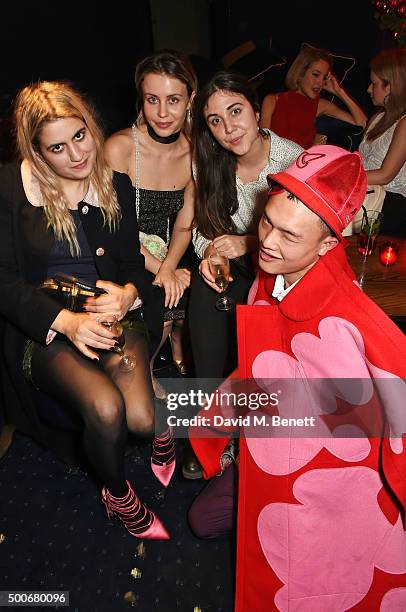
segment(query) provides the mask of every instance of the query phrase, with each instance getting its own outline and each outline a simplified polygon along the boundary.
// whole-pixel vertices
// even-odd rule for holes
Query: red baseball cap
[[[359,153],[351,153],[344,149],[331,145],[317,145],[301,153],[297,160],[284,170],[275,174],[269,174],[267,178],[271,188],[270,197],[276,192],[271,190],[275,182],[294,195],[321,218],[331,229],[340,241],[342,238],[342,231],[352,220],[362,205],[366,194],[366,176]]]

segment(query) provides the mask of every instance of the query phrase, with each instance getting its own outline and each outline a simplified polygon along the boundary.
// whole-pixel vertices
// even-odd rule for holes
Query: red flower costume
[[[360,290],[343,258],[343,247],[339,244],[322,255],[280,302],[271,296],[276,277],[260,270],[249,296],[249,305],[237,307],[239,366],[239,378],[253,380],[261,391],[279,390],[278,418],[308,417],[316,422],[313,429],[301,425],[282,432],[273,426],[272,413],[258,410],[267,417],[265,435],[252,427],[251,421],[241,428],[238,506],[236,611],[326,612],[406,610],[406,535],[403,522],[406,503],[406,401],[406,338],[382,311]],[[341,232],[362,205],[366,183],[359,157],[336,147],[324,146],[302,153],[291,167],[271,178],[295,196],[325,222],[341,242]],[[221,455],[228,438],[198,439],[199,431],[195,430],[193,444],[207,478],[219,473]],[[272,223],[268,233],[260,235],[260,248],[272,253]],[[283,270],[283,255],[276,251],[278,264]],[[272,198],[267,207],[272,214]],[[212,410],[225,412],[223,406]]]
[[[291,611],[406,610],[406,537],[399,508],[406,500],[406,452],[401,438],[368,438],[355,432],[355,437],[255,437],[241,436],[238,507],[237,578],[236,607],[237,612],[272,610]],[[348,276],[333,251],[321,259],[280,303],[270,296],[275,278],[260,272],[251,291],[250,306],[238,307],[239,353],[239,377],[256,379],[260,387],[266,379],[283,377],[291,379],[356,379],[362,382],[364,396],[356,402],[362,410],[376,410],[376,394],[373,389],[384,379],[393,378],[405,404],[406,342],[402,333]],[[219,456],[225,443],[225,438],[214,440],[202,439],[192,441],[208,476],[219,471]],[[396,397],[385,408],[389,408],[389,422]]]

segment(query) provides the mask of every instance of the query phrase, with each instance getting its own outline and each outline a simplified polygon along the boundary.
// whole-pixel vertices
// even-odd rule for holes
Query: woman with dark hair
[[[40,82],[21,89],[17,98],[15,113],[18,147],[23,162],[1,167],[0,172],[0,312],[6,323],[1,346],[10,396],[16,404],[8,408],[20,429],[46,443],[44,431],[33,402],[34,387],[51,396],[70,411],[78,414],[83,422],[83,444],[92,467],[103,484],[102,499],[109,516],[114,512],[133,537],[167,540],[170,536],[157,517],[142,502],[125,476],[124,451],[128,431],[151,436],[154,429],[154,401],[148,363],[148,348],[144,326],[134,312],[141,300],[147,308],[151,290],[139,249],[138,231],[133,204],[133,191],[128,177],[111,171],[104,159],[102,135],[93,110],[84,97],[68,84],[55,82]],[[73,312],[39,288],[45,279],[59,273],[72,275],[103,290],[99,297],[87,299],[81,312]],[[112,349],[118,345],[119,332],[102,324],[108,321],[124,321],[126,350],[137,358],[135,368],[125,372],[120,368],[120,358]],[[151,467],[159,479],[166,479],[166,469],[157,446],[152,458],[157,464]]]
[[[193,274],[189,307],[189,324],[196,375],[200,377],[215,378],[227,375],[236,364],[235,311],[219,312],[215,305],[219,290],[209,269],[208,258],[211,253],[216,252],[230,259],[232,280],[226,292],[238,303],[245,303],[253,277],[251,254],[258,249],[257,227],[266,199],[268,188],[266,177],[269,172],[276,172],[288,166],[301,153],[301,147],[276,135],[269,130],[259,128],[259,106],[254,89],[244,76],[223,71],[216,74],[203,88],[196,100],[193,131],[196,191],[194,229],[194,244],[197,255],[202,259],[198,274]]]
[[[373,59],[370,65],[371,71],[371,83],[368,89],[374,105],[381,109],[371,119],[359,148],[361,154],[369,185],[381,185],[385,187],[386,193],[383,205],[383,215],[381,232],[406,238],[406,49],[390,49],[382,52]]]
[[[184,266],[188,264],[181,260],[186,251],[191,239],[190,223],[184,222],[182,209],[185,199],[193,200],[193,183],[191,175],[191,144],[189,138],[192,102],[197,86],[196,76],[187,57],[178,51],[162,50],[147,57],[136,66],[135,81],[138,97],[137,119],[133,125],[112,135],[107,141],[105,147],[107,159],[113,169],[128,174],[136,191],[136,208],[140,231],[141,251],[145,258],[146,268],[150,274],[151,282],[164,286],[166,307],[164,331],[161,346],[171,332],[174,362],[181,374],[185,373],[180,334],[185,312],[184,303],[179,307],[179,302],[190,283],[190,271]],[[164,397],[164,391],[157,381],[153,378],[155,393],[160,397]],[[154,357],[151,362],[152,371]]]
[[[356,125],[366,126],[366,117],[362,110],[339,83],[332,73],[333,59],[329,52],[306,44],[301,50],[292,64],[286,76],[286,84],[288,91],[277,94],[270,94],[265,97],[262,105],[260,126],[269,127],[279,135],[298,143],[306,149],[313,145],[316,134],[315,119],[323,114]],[[347,107],[348,111],[342,109],[320,96],[322,89],[338,97]]]

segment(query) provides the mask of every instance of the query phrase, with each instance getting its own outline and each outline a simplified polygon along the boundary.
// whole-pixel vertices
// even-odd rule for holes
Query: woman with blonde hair
[[[369,185],[382,185],[386,191],[383,207],[382,233],[406,237],[406,49],[392,49],[381,52],[370,63],[371,72],[370,76],[371,82],[367,92],[371,95],[373,104],[380,109],[370,120],[359,148],[361,154]]]
[[[184,201],[193,199],[194,194],[191,167],[191,144],[189,138],[192,102],[197,88],[196,76],[188,59],[184,54],[173,50],[160,50],[142,60],[136,67],[135,81],[138,98],[137,119],[133,125],[112,135],[106,142],[106,157],[112,168],[128,174],[136,191],[136,206],[143,253],[151,281],[164,287],[166,310],[164,316],[165,323],[161,346],[171,332],[172,347],[174,362],[181,374],[185,373],[180,335],[185,313],[184,299],[179,303],[190,283],[190,262],[182,260],[191,239],[190,218],[185,219]],[[161,397],[165,392],[153,378],[156,394]]]
[[[21,89],[16,100],[15,115],[18,147],[23,161],[0,168],[0,313],[6,321],[2,344],[6,371],[16,394],[16,405],[13,409],[17,424],[44,442],[43,432],[32,400],[33,386],[80,416],[84,424],[83,444],[92,467],[103,484],[102,500],[110,517],[113,512],[134,537],[166,539],[170,536],[157,517],[140,500],[125,476],[124,449],[128,431],[146,435],[154,430],[154,401],[148,363],[148,349],[145,331],[136,316],[136,309],[142,300],[147,306],[150,288],[139,249],[138,232],[133,203],[133,191],[128,177],[112,172],[104,160],[102,135],[92,108],[81,94],[68,84],[57,82],[40,82]],[[80,312],[73,312],[41,288],[43,281],[59,273],[69,274],[87,285],[96,285],[101,295],[88,298]],[[119,355],[113,349],[118,343],[117,332],[102,324],[108,320],[124,321],[126,350],[135,357],[136,367],[130,372],[121,371]]]
[[[287,138],[296,142],[306,149],[313,145],[316,134],[315,120],[318,116],[325,115],[356,125],[366,126],[366,117],[362,110],[339,83],[332,73],[333,59],[329,52],[306,44],[299,53],[288,71],[285,81],[288,91],[277,94],[270,94],[265,97],[262,104],[260,125],[265,128],[269,128],[282,137]],[[333,103],[319,96],[322,90],[337,96],[349,110],[343,110]]]

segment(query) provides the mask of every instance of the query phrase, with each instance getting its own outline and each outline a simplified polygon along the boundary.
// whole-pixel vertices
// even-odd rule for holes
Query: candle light
[[[394,265],[397,260],[397,253],[399,248],[399,244],[395,242],[386,242],[380,247],[379,256],[381,264],[387,267]]]

